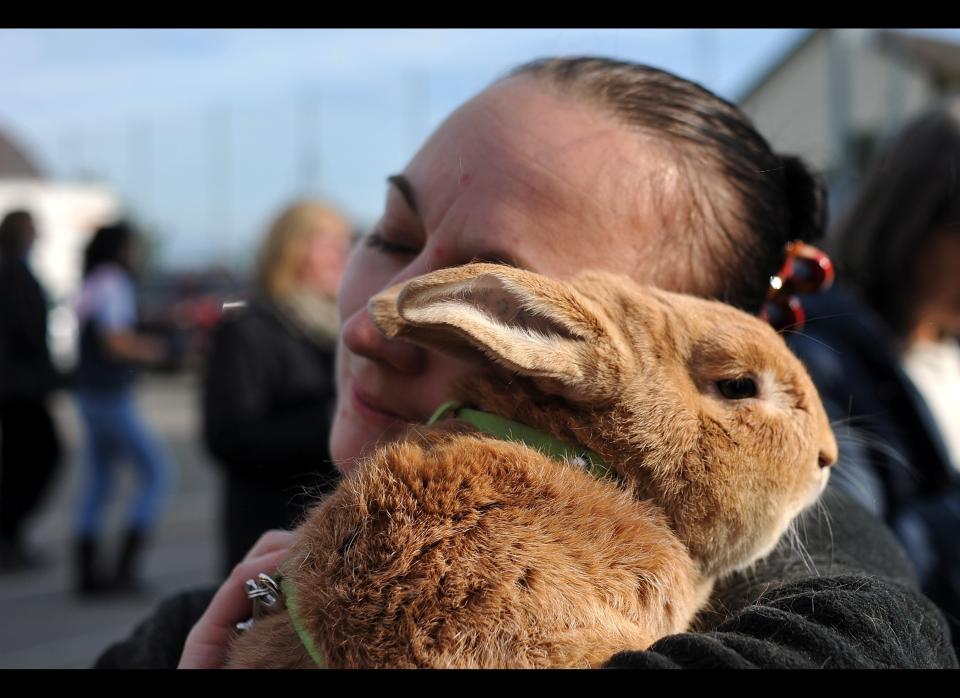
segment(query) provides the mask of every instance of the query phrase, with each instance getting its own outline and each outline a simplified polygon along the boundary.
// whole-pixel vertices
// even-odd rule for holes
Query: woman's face
[[[300,260],[298,279],[301,285],[306,288],[331,298],[335,297],[342,276],[349,245],[349,231],[345,228],[318,229],[311,235]]]
[[[398,437],[408,422],[424,422],[448,396],[453,380],[476,369],[460,361],[404,342],[384,339],[367,315],[366,304],[378,291],[435,269],[478,261],[502,261],[556,278],[569,278],[586,269],[599,268],[632,275],[637,280],[671,284],[657,269],[656,247],[685,208],[678,167],[653,139],[629,130],[598,110],[556,95],[523,76],[497,84],[460,108],[438,129],[401,174],[390,178],[385,210],[378,224],[352,251],[337,298],[341,329],[338,350],[338,407],[331,435],[332,456],[343,473],[380,443]]]
[[[915,324],[914,333],[929,339],[939,339],[939,335],[960,336],[960,276],[956,273],[960,265],[960,230],[951,227],[932,235],[919,249],[914,260],[914,276],[916,283],[914,304]]]

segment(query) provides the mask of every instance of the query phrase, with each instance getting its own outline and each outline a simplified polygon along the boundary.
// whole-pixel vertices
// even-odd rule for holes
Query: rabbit
[[[627,277],[591,270],[564,282],[506,265],[479,263],[435,271],[384,291],[371,299],[367,310],[381,332],[486,366],[456,387],[452,398],[594,451],[613,472],[613,477],[596,477],[579,458],[560,460],[524,444],[491,436],[456,418],[410,428],[404,439],[381,447],[343,478],[337,489],[308,513],[282,571],[285,586],[295,598],[299,636],[290,612],[274,612],[258,621],[231,646],[230,667],[593,667],[622,650],[644,650],[659,638],[688,629],[718,579],[769,554],[789,525],[824,490],[838,450],[825,410],[806,371],[769,324],[723,303],[638,285]]]

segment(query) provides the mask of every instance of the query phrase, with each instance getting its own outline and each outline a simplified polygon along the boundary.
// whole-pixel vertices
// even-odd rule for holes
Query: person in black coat
[[[27,211],[17,210],[7,214],[0,225],[0,429],[2,436],[0,451],[0,570],[10,571],[32,567],[40,561],[25,546],[23,528],[25,521],[37,508],[55,475],[61,452],[60,439],[47,405],[47,396],[61,382],[51,360],[47,344],[47,300],[41,287],[28,266],[27,259],[36,236],[33,219]]]
[[[349,227],[344,219],[328,207],[308,202],[292,206],[280,215],[266,237],[259,256],[255,294],[243,309],[227,314],[215,330],[206,367],[203,404],[205,444],[222,467],[225,475],[222,527],[225,548],[222,566],[227,573],[239,561],[264,531],[273,528],[293,528],[317,495],[331,489],[337,478],[329,453],[328,436],[335,403],[334,357],[337,326],[333,300],[349,244]]]
[[[960,251],[960,103],[924,113],[905,127],[878,155],[856,201],[833,230],[828,244],[838,270],[838,285],[825,294],[801,299],[808,317],[803,333],[790,337],[790,344],[807,366],[821,394],[841,448],[836,480],[849,494],[887,522],[909,553],[924,592],[941,607],[951,624],[955,647],[960,645],[960,479]]]

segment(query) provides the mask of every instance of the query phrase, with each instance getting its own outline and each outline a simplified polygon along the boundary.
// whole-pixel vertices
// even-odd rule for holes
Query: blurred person
[[[134,230],[122,222],[98,228],[85,250],[84,278],[77,305],[81,350],[75,380],[75,396],[84,428],[83,481],[76,522],[77,590],[81,595],[110,591],[136,591],[142,587],[139,568],[144,546],[156,525],[171,485],[172,469],[164,449],[144,423],[137,409],[133,387],[139,367],[159,364],[168,353],[165,343],[138,332],[133,276],[136,266],[136,242]],[[104,568],[100,555],[103,538],[103,517],[109,503],[116,465],[125,459],[132,463],[139,484],[125,516],[121,546],[114,569]]]
[[[829,244],[838,269],[838,286],[823,296],[803,299],[808,312],[807,329],[791,342],[815,378],[841,443],[840,484],[891,526],[912,558],[925,592],[942,607],[953,627],[954,644],[960,647],[960,342],[960,101],[953,101],[916,117],[877,153],[854,203],[833,229]]]
[[[61,449],[59,436],[47,404],[48,395],[62,382],[52,363],[47,342],[47,297],[28,265],[28,257],[37,235],[32,215],[24,210],[16,210],[7,214],[0,223],[0,440],[0,571],[14,571],[37,566],[41,561],[26,545],[23,528],[26,519],[35,512],[50,486],[60,461]]]
[[[290,206],[274,220],[262,242],[256,266],[253,296],[242,310],[226,314],[213,335],[205,376],[203,406],[205,443],[224,470],[225,481],[222,506],[223,565],[227,574],[268,528],[293,528],[317,495],[335,485],[336,475],[329,452],[328,435],[335,404],[334,362],[337,336],[336,291],[349,249],[350,229],[347,220],[328,205],[306,200]]]
[[[498,261],[564,280],[592,268],[624,273],[643,283],[727,301],[750,312],[759,312],[773,275],[785,261],[787,241],[821,237],[825,215],[823,189],[799,159],[775,153],[739,109],[696,84],[647,66],[594,57],[549,59],[522,66],[460,107],[434,132],[401,173],[390,177],[383,217],[352,251],[339,292],[338,407],[331,435],[331,454],[345,478],[373,450],[400,438],[446,400],[451,383],[477,367],[379,333],[366,312],[367,301],[378,291],[432,270],[477,261]],[[625,668],[712,667],[957,667],[942,617],[914,586],[907,560],[881,522],[830,486],[821,502],[831,518],[828,528],[813,509],[804,516],[806,552],[784,541],[770,557],[718,584],[707,610],[692,629],[610,658],[606,666]],[[252,614],[243,581],[276,569],[295,534],[274,530],[261,538],[218,590],[194,590],[169,599],[126,640],[104,653],[98,667],[221,667],[236,624]]]

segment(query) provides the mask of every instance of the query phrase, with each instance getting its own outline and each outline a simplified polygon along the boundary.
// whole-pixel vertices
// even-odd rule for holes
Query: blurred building
[[[52,304],[49,326],[52,352],[56,361],[63,366],[69,366],[74,357],[76,336],[76,323],[69,303],[81,284],[83,250],[91,234],[98,226],[108,222],[119,214],[119,201],[113,192],[102,184],[59,181],[48,179],[28,153],[7,134],[0,132],[0,218],[13,209],[26,209],[33,215],[39,235],[30,260],[31,267],[48,294]]]
[[[840,29],[819,29],[808,32],[744,91],[738,102],[777,151],[801,156],[826,176],[831,189],[832,209],[842,208],[878,141],[925,108],[944,97],[960,93],[960,44],[890,30]]]

